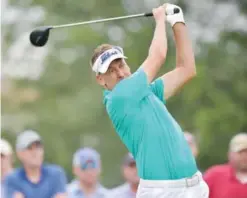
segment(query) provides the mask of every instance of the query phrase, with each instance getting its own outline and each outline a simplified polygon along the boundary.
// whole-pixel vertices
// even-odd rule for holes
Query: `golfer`
[[[208,198],[208,187],[202,178],[201,174],[198,170],[195,160],[182,132],[181,128],[168,111],[165,105],[168,98],[172,96],[196,75],[195,61],[191,43],[188,37],[187,29],[184,20],[183,13],[180,7],[170,4],[165,4],[153,10],[153,13],[156,25],[152,42],[148,52],[148,56],[137,71],[131,74],[129,65],[125,62],[126,57],[123,51],[120,47],[104,44],[96,48],[91,61],[92,69],[96,74],[97,83],[105,89],[104,94],[104,104],[111,120],[119,136],[128,149],[133,155],[136,161],[140,182],[137,194],[137,198],[167,198],[185,197],[196,198]],[[156,79],[155,78],[161,67],[165,63],[167,51],[166,21],[171,24],[174,34],[176,45],[176,65],[175,69]],[[176,14],[170,14],[175,7],[181,10]]]

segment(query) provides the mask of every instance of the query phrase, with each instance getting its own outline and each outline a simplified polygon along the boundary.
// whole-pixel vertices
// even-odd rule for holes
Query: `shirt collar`
[[[44,163],[41,167],[41,171],[40,180],[36,183],[31,182],[28,178],[26,174],[26,172],[24,168],[23,166],[20,171],[21,177],[32,185],[39,185],[44,179],[46,175],[46,170],[45,172]]]
[[[106,103],[109,97],[109,93],[110,95],[111,91],[105,89],[103,92],[103,97],[104,95],[103,100],[103,104],[107,104]]]

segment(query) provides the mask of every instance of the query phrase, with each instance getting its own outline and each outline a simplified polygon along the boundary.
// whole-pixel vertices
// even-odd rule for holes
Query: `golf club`
[[[38,28],[32,31],[29,38],[30,38],[30,42],[35,46],[40,47],[44,46],[47,42],[49,38],[49,34],[51,29],[63,28],[67,27],[71,27],[81,25],[91,24],[96,23],[110,21],[125,19],[131,18],[144,17],[148,17],[153,16],[153,15],[152,11],[151,13],[144,13],[131,15],[116,17],[103,19],[80,22],[67,24],[51,26],[46,26]],[[181,11],[177,8],[175,8],[172,14],[178,13]]]

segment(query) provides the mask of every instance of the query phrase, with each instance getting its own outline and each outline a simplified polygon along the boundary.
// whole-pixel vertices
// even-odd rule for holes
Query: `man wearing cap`
[[[107,189],[102,186],[99,182],[99,178],[101,170],[101,163],[100,154],[95,150],[91,148],[84,148],[77,150],[73,157],[73,172],[76,177],[76,179],[71,182],[68,186],[67,188],[68,196],[70,198],[106,198],[108,191]]]
[[[11,173],[13,170],[13,151],[11,146],[8,141],[7,141],[4,139],[0,139],[1,158],[1,183],[0,181],[1,189],[1,197],[3,198],[4,196],[4,188],[3,183],[7,175]]]
[[[230,142],[228,155],[229,163],[221,165],[217,165],[210,168],[206,171],[204,177],[209,187],[210,191],[210,198],[247,198],[247,133],[240,133],[235,135]]]
[[[181,88],[196,75],[196,69],[192,44],[189,38],[183,15],[182,9],[178,6],[171,4],[166,4],[152,10],[156,25],[154,32],[153,39],[149,48],[147,57],[136,72],[131,75],[130,68],[125,60],[126,58],[122,49],[118,46],[106,44],[98,46],[95,50],[92,56],[91,61],[92,70],[96,73],[96,80],[99,85],[104,88],[104,105],[118,135],[127,148],[133,155],[136,162],[138,173],[140,180],[137,196],[139,198],[150,198],[159,196],[164,198],[188,196],[198,198],[208,197],[208,189],[207,185],[204,181],[195,161],[194,157],[185,139],[182,129],[166,108],[167,99],[175,95],[180,88]],[[165,63],[167,51],[166,22],[170,24],[172,28],[176,45],[176,67],[171,71],[155,79],[162,65]],[[180,10],[175,14],[173,10]]]
[[[5,194],[6,198],[66,198],[66,179],[65,174],[62,168],[56,165],[43,164],[44,150],[41,138],[37,132],[31,130],[27,130],[20,134],[17,138],[16,144],[16,148],[17,156],[21,163],[22,163],[23,167],[17,169],[8,176],[5,181]]]
[[[126,181],[126,183],[111,190],[109,198],[135,198],[136,196],[137,191],[139,183],[139,178],[137,172],[136,163],[134,159],[132,154],[128,153],[125,157],[123,163],[122,170],[123,176]]]

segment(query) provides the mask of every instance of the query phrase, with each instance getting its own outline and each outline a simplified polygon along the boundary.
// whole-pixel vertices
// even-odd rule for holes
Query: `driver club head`
[[[30,38],[30,42],[35,46],[40,47],[44,46],[47,42],[49,38],[49,33],[51,28],[52,30],[52,27],[47,27],[47,26],[45,27],[41,27],[36,29],[32,31],[29,38]]]

